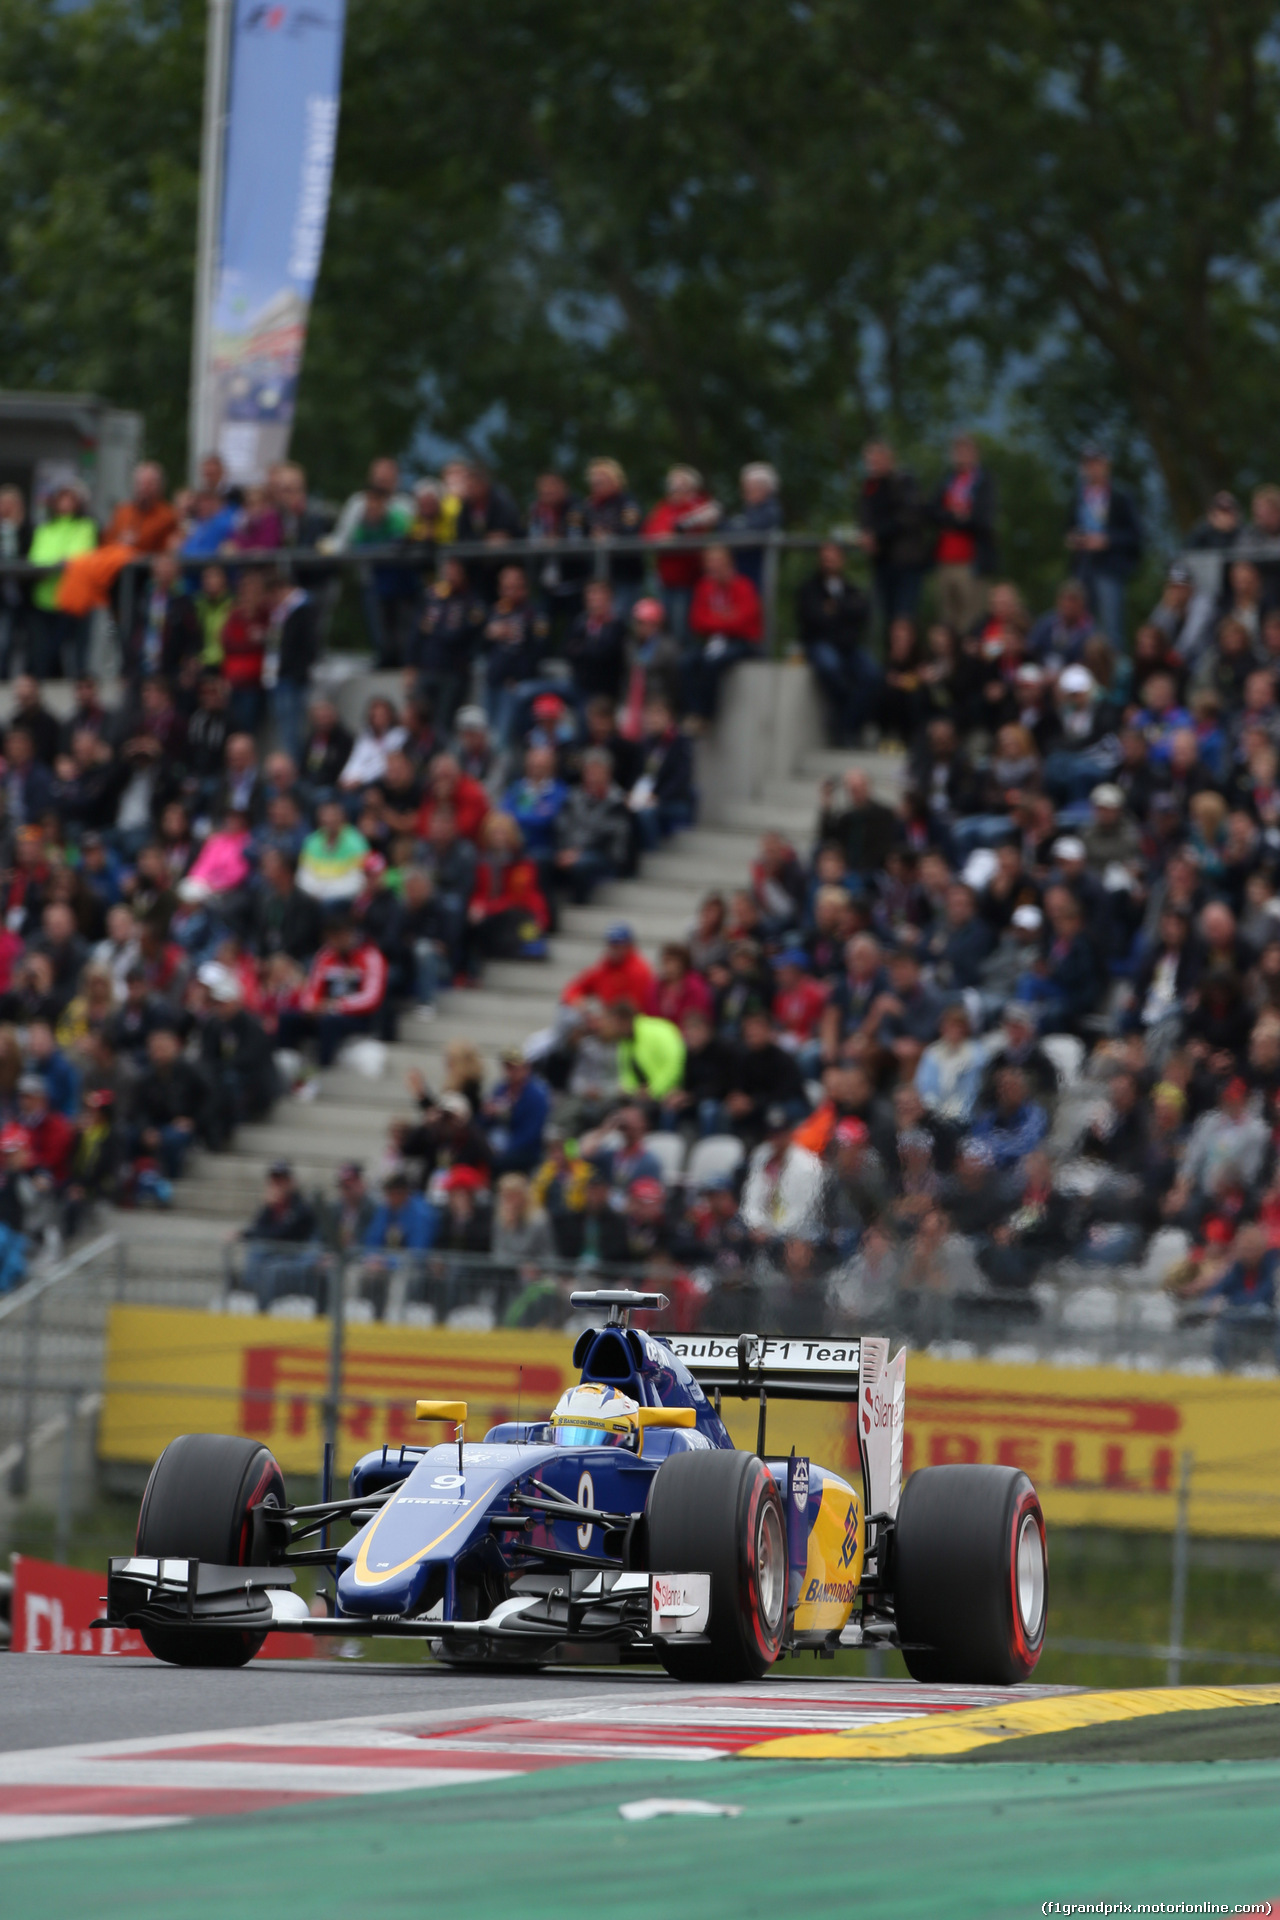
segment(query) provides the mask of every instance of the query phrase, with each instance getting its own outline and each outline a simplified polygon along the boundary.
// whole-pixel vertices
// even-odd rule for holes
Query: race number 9
[[[594,1508],[594,1488],[591,1474],[583,1470],[578,1484],[577,1499],[579,1507]],[[584,1523],[577,1528],[577,1536],[579,1547],[584,1552],[590,1549],[593,1526],[589,1523]]]

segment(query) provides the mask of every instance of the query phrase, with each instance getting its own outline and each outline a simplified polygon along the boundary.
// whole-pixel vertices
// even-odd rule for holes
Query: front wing
[[[300,1632],[323,1636],[407,1637],[442,1642],[455,1649],[503,1644],[530,1653],[571,1639],[638,1647],[669,1638],[705,1645],[710,1609],[709,1574],[657,1574],[580,1568],[518,1576],[511,1595],[485,1618],[473,1621],[444,1620],[433,1616],[313,1617],[293,1587],[297,1576],[285,1568],[215,1566],[197,1561],[132,1557],[109,1560],[105,1615],[93,1625],[209,1632]]]

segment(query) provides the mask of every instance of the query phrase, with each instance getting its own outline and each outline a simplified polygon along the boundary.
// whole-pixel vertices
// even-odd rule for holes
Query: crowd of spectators
[[[741,890],[704,901],[685,938],[648,961],[625,925],[490,1090],[475,1057],[394,1130],[386,1187],[312,1204],[281,1167],[249,1245],[338,1243],[366,1254],[370,1312],[413,1307],[405,1254],[502,1259],[522,1279],[517,1318],[556,1309],[537,1267],[640,1266],[664,1283],[681,1324],[844,1326],[896,1312],[920,1338],[955,1321],[956,1302],[1034,1319],[1046,1263],[1137,1267],[1160,1238],[1183,1314],[1215,1311],[1220,1359],[1271,1329],[1280,1201],[1273,1142],[1280,1077],[1280,489],[1260,488],[1250,524],[1224,494],[1190,543],[1228,556],[1212,593],[1179,564],[1129,642],[1125,593],[1143,544],[1138,513],[1097,448],[1086,451],[1065,537],[1066,576],[1051,608],[1037,614],[996,570],[993,487],[970,441],[928,498],[883,445],[868,449],[857,545],[869,560],[883,643],[839,545],[800,589],[797,630],[844,739],[872,725],[904,746],[902,795],[881,801],[857,769],[824,787],[810,845],[767,834]],[[95,1194],[165,1203],[196,1139],[215,1149],[286,1091],[304,1099],[349,1038],[393,1035],[397,1009],[477,978],[488,958],[541,958],[561,900],[583,901],[696,815],[691,736],[712,713],[722,672],[760,639],[759,551],[732,540],[780,524],[776,475],[745,469],[741,512],[726,516],[691,468],[672,469],[664,501],[646,517],[614,461],[594,461],[582,500],[549,474],[526,515],[474,464],[407,491],[385,459],[329,525],[292,466],[237,494],[211,459],[199,490],[167,502],[158,470],[145,466],[106,536],[153,557],[123,648],[125,695],[109,712],[84,664],[84,634],[48,575],[0,607],[9,664],[21,655],[2,773],[10,854],[0,957],[0,1287],[13,1283],[32,1221],[66,1225]],[[356,736],[314,682],[325,580],[259,564],[266,550],[376,549],[362,587],[377,658],[403,672],[402,696],[372,701]],[[70,485],[28,540],[12,490],[0,496],[0,546],[72,568],[99,536]],[[657,555],[653,594],[640,547],[593,565],[592,535],[677,533],[728,541]],[[526,538],[525,566],[429,557],[438,544]],[[255,1252],[248,1287],[262,1302],[293,1288],[287,1266]],[[76,672],[74,712],[61,724],[41,701],[40,674]],[[538,554],[538,541],[582,536],[583,563]]]
[[[1129,575],[1141,540],[1132,503],[1109,496],[1107,462],[1090,450],[1067,543],[1075,563],[1050,609],[1031,618],[1013,584],[985,578],[975,549],[933,551],[952,619],[930,631],[931,671],[906,670],[920,583],[876,577],[890,629],[880,684],[905,751],[901,796],[884,801],[857,767],[824,784],[810,842],[767,833],[740,890],[706,898],[683,939],[646,958],[627,925],[612,928],[599,963],[566,987],[554,1020],[505,1061],[499,1085],[486,1091],[479,1056],[454,1059],[440,1090],[416,1089],[419,1112],[391,1130],[391,1189],[354,1244],[376,1273],[401,1272],[400,1286],[369,1282],[370,1312],[445,1310],[468,1259],[520,1272],[526,1285],[501,1297],[513,1322],[564,1313],[565,1275],[625,1265],[668,1293],[677,1325],[804,1332],[895,1322],[919,1339],[1035,1322],[1045,1274],[1147,1276],[1174,1322],[1214,1316],[1214,1355],[1225,1364],[1271,1348],[1280,1244],[1280,780],[1280,585],[1255,558],[1258,542],[1280,534],[1280,497],[1263,488],[1234,534],[1255,557],[1228,563],[1212,595],[1178,564],[1129,646],[1119,598],[1100,585],[1098,557],[1117,550],[1113,581]],[[1223,497],[1198,545],[1225,545]],[[515,1222],[530,1252],[524,1263],[500,1237]],[[980,473],[960,489],[970,503],[991,499]]]

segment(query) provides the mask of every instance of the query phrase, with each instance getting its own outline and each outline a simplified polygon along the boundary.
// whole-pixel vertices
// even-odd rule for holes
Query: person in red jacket
[[[643,526],[644,537],[655,539],[702,532],[716,525],[722,515],[718,504],[706,490],[701,474],[688,465],[675,465],[667,473],[665,497],[649,514]],[[683,644],[686,640],[691,599],[703,572],[703,554],[696,550],[678,550],[659,554],[655,562],[670,631]]]
[[[523,833],[517,821],[508,813],[491,812],[482,832],[482,850],[468,912],[468,974],[475,974],[483,957],[544,958],[550,917],[547,902],[539,887],[537,864],[525,854]]]
[[[235,606],[222,626],[223,673],[230,687],[229,712],[232,732],[256,736],[261,721],[264,697],[262,683],[266,643],[270,622],[270,608],[266,577],[260,569],[248,568],[241,575],[237,586]]]
[[[384,1008],[387,984],[387,961],[379,949],[364,938],[362,931],[351,921],[339,921],[331,927],[326,940],[312,962],[297,1009],[280,1013],[278,1035],[281,1046],[296,1047],[314,1037],[321,1068],[331,1065],[343,1043],[352,1036],[368,1032]]]
[[[452,811],[459,836],[479,846],[483,827],[492,805],[488,792],[480,782],[462,772],[457,760],[451,754],[439,754],[431,764],[427,792],[418,814],[417,837],[424,842],[430,838],[432,821],[437,809],[443,807]]]
[[[694,592],[689,619],[692,643],[681,658],[685,705],[691,714],[706,722],[714,717],[721,678],[729,667],[759,646],[763,630],[760,596],[750,580],[735,572],[732,555],[727,547],[709,547],[704,557],[704,572]]]
[[[19,1121],[28,1142],[28,1164],[33,1171],[47,1175],[55,1188],[61,1189],[68,1179],[78,1135],[76,1126],[62,1114],[51,1107],[46,1082],[37,1074],[24,1074],[19,1081]]]
[[[571,1005],[584,1000],[595,1000],[607,1005],[622,1001],[630,1001],[637,1011],[648,1014],[655,1012],[657,1000],[657,982],[652,969],[635,947],[633,931],[630,926],[620,923],[607,930],[603,955],[599,961],[576,976],[565,986],[561,997],[564,1004]]]

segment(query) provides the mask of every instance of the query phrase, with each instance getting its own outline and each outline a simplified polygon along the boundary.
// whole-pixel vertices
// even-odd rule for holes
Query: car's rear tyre
[[[257,1505],[286,1505],[284,1481],[276,1459],[262,1443],[235,1435],[182,1435],[167,1446],[153,1468],[140,1508],[136,1553],[155,1558],[195,1559],[219,1566],[265,1564],[264,1549],[255,1542],[250,1515]],[[229,1668],[243,1665],[260,1650],[266,1634],[241,1630],[190,1632],[166,1628],[143,1627],[142,1639],[155,1657],[179,1666]]]
[[[1044,1521],[1036,1491],[1025,1474],[1011,1467],[947,1466],[912,1473],[903,1490],[896,1525],[894,1556],[894,1601],[899,1640],[908,1671],[919,1681],[1009,1685],[1025,1681],[1035,1668],[1043,1643],[1048,1600],[1048,1571]]]
[[[788,1569],[785,1514],[777,1484],[760,1458],[747,1453],[719,1450],[672,1454],[660,1468],[651,1485],[646,1511],[649,1567],[656,1573],[710,1573],[709,1646],[683,1645],[678,1641],[656,1642],[659,1659],[670,1675],[686,1681],[734,1681],[762,1677],[779,1657],[785,1628]]]

